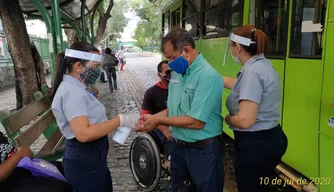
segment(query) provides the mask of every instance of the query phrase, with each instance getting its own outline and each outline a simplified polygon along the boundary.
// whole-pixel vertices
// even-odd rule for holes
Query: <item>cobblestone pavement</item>
[[[159,79],[157,76],[157,65],[161,60],[161,56],[158,54],[127,54],[126,57],[127,63],[124,67],[125,71],[117,71],[118,90],[110,93],[107,83],[98,85],[100,93],[99,95],[99,99],[105,106],[107,110],[107,115],[110,119],[120,113],[127,113],[131,111],[138,111],[140,110],[143,97],[145,90],[156,83]],[[110,147],[107,161],[112,175],[114,191],[116,192],[143,191],[141,187],[136,183],[132,175],[129,165],[129,151],[131,144],[137,133],[132,132],[124,145],[119,145],[112,140],[113,132],[109,136]],[[225,183],[226,189],[230,192],[237,192],[234,173],[233,142],[231,138],[225,137],[224,142],[224,155]],[[15,95],[14,88],[0,91],[0,108],[8,108],[10,109],[15,107]],[[155,191],[171,191],[171,186],[166,178],[161,178],[158,186]],[[44,144],[45,140],[42,135],[33,145],[33,150],[37,150]],[[278,187],[274,187],[272,191],[282,191],[289,192],[294,190],[288,190]],[[51,80],[47,80],[49,84]],[[0,131],[2,131],[0,125]]]

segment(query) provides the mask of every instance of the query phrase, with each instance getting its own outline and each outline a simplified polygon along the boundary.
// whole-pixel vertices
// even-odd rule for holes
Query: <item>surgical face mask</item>
[[[235,63],[241,65],[241,61],[240,61],[239,57],[235,56],[237,57],[233,56],[231,49],[230,52],[230,53]]]
[[[189,66],[188,67],[189,60],[189,56],[187,60],[182,57],[182,53],[181,56],[176,59],[170,63],[168,64],[171,69],[176,72],[180,74],[184,74],[188,68]]]
[[[168,83],[169,83],[171,76],[171,70],[166,70],[165,73],[167,75],[164,76],[161,72],[160,75],[162,76],[163,80],[164,80]]]
[[[99,68],[94,69],[92,68],[86,68],[85,72],[81,74],[80,75],[82,80],[87,84],[92,84],[96,82],[96,81],[100,76],[101,71],[100,70]]]

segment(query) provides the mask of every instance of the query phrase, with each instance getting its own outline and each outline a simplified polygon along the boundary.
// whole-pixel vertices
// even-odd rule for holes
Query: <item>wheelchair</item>
[[[129,160],[130,168],[132,172],[133,176],[136,181],[143,189],[143,191],[151,191],[155,189],[159,183],[161,177],[165,177],[170,182],[170,156],[171,142],[162,141],[158,135],[155,131],[144,133],[138,133],[138,135],[133,141],[130,148]],[[160,175],[163,173],[163,176]]]

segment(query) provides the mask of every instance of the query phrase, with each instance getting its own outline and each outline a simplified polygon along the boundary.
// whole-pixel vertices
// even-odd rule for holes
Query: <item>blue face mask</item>
[[[171,69],[176,72],[180,74],[184,74],[188,68],[189,67],[188,64],[189,61],[183,58],[182,55],[176,59],[168,64]]]

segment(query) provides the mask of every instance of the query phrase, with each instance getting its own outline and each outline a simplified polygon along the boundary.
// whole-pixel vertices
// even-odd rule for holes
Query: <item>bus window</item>
[[[172,12],[172,26],[180,26],[181,22],[180,9],[179,7],[178,9]]]
[[[194,38],[198,38],[200,33],[200,10],[201,0],[185,0],[184,3],[184,11],[183,26]]]
[[[235,0],[231,1],[229,0],[205,0],[204,4],[203,17],[204,28],[203,29],[203,35],[208,37],[213,36],[213,37],[220,36],[228,36],[231,31],[238,27],[242,25],[242,16],[243,2],[240,0]]]
[[[257,0],[257,11],[256,26],[264,31],[268,35],[270,42],[269,50],[268,55],[270,57],[279,57],[284,58],[286,53],[288,25],[289,9],[288,10],[289,0]]]
[[[319,23],[323,26],[324,24],[326,8],[326,0],[295,0],[293,7],[292,23],[291,36],[290,57],[318,58],[321,58],[322,50],[322,31],[312,32],[302,32],[302,27],[303,21],[310,21],[314,24],[319,24]],[[312,27],[316,30],[318,28]]]
[[[169,11],[167,12],[164,14],[163,13],[162,21],[163,19],[162,26],[163,24],[162,29],[164,35],[167,35],[168,31],[169,33],[169,29],[170,21],[169,23],[170,19],[170,15]]]

